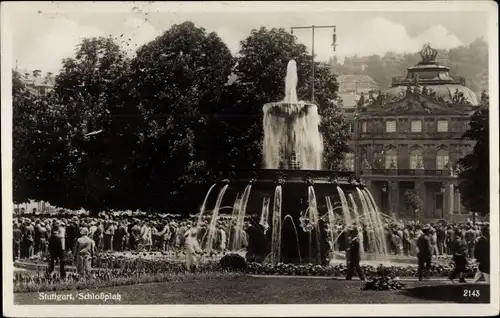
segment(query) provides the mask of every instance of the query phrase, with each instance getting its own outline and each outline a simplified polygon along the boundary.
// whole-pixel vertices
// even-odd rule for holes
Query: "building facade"
[[[50,92],[54,88],[55,84],[55,75],[51,72],[47,72],[44,76],[41,70],[35,70],[31,72],[24,70],[17,70],[20,76],[21,81],[25,84],[27,88],[35,94],[41,96],[43,96]]]
[[[470,116],[480,103],[474,93],[466,87],[464,79],[453,79],[448,74],[449,69],[436,63],[437,51],[427,46],[421,51],[422,61],[409,69],[406,78],[394,79],[391,87],[378,94],[371,93],[366,98],[357,104],[353,137],[349,144],[353,152],[346,155],[346,164],[352,165],[355,171],[367,185],[382,212],[399,219],[418,219],[422,221],[436,221],[442,219],[448,221],[462,221],[469,213],[460,203],[460,194],[457,188],[459,182],[456,169],[457,161],[473,149],[474,141],[461,139],[467,129]],[[411,200],[420,202],[418,210],[411,204]]]

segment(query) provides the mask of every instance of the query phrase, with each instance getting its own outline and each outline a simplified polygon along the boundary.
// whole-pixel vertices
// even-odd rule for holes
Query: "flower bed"
[[[345,276],[347,272],[347,268],[346,264],[337,264],[333,266],[325,266],[309,264],[303,265],[284,264],[280,263],[276,265],[249,263],[246,272],[250,274],[265,275],[285,275],[292,276],[296,275],[307,276]],[[369,277],[374,276],[409,277],[417,277],[418,266],[387,266],[381,265],[377,266],[367,265],[361,265],[365,275]],[[445,277],[453,270],[453,264],[444,265],[440,264],[432,264],[427,274],[427,277]],[[470,263],[467,273],[467,277],[473,277],[478,265]]]
[[[223,271],[219,262],[211,261],[200,263],[196,274],[187,274],[184,262],[178,261],[168,261],[164,259],[130,258],[122,256],[116,256],[109,254],[103,254],[95,258],[93,265],[95,269],[92,273],[90,278],[83,279],[75,273],[68,273],[66,280],[62,281],[56,276],[46,276],[43,271],[31,272],[14,272],[14,292],[50,291],[70,289],[96,288],[131,284],[178,280],[200,275],[208,277],[223,278],[239,274]],[[348,267],[344,264],[337,264],[333,266],[326,266],[310,264],[299,265],[279,263],[275,265],[269,264],[248,263],[243,273],[248,274],[269,275],[306,276],[321,276],[344,277]],[[383,266],[361,265],[366,277],[417,277],[417,266]],[[426,277],[446,277],[453,269],[453,263],[446,265],[435,263],[429,269]],[[473,277],[478,265],[471,262],[468,267],[467,277]]]

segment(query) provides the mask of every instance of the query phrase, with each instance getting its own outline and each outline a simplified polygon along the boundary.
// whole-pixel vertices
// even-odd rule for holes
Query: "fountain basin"
[[[344,188],[353,188],[363,186],[355,176],[356,175],[352,172],[321,170],[268,169],[236,169],[234,170],[222,172],[222,177],[219,183],[230,181],[230,183],[242,183],[246,184],[251,183],[270,183],[274,184],[282,182],[283,184],[292,183],[299,183],[328,184],[340,185]]]

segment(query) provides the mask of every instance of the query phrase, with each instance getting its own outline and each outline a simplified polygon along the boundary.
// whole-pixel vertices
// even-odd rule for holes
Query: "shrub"
[[[226,255],[222,257],[219,263],[220,264],[222,269],[224,270],[233,271],[243,271],[245,270],[247,266],[245,258],[238,254],[232,253]]]

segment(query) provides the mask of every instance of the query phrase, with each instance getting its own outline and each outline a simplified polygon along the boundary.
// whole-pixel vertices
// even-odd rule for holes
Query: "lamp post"
[[[333,42],[332,40],[333,51],[336,52],[336,46],[337,48],[336,39],[336,26],[317,26],[313,25],[311,26],[307,26],[291,27],[291,34],[293,34],[294,30],[301,29],[311,29],[312,31],[312,74],[311,81],[312,79],[311,90],[311,102],[314,103],[314,76],[315,72],[314,55],[314,45],[315,29],[322,29],[326,28],[333,29]]]

